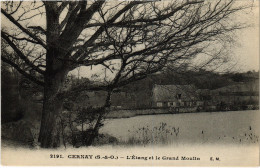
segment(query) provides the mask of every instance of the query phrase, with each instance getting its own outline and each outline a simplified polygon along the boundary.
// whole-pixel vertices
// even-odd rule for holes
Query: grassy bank
[[[253,110],[249,108],[241,109],[243,110],[233,109],[227,109],[223,110],[211,109],[206,110],[201,109],[200,111],[196,110],[197,108],[192,107],[190,108],[181,108],[180,107],[179,112],[174,112],[172,111],[168,108],[158,108],[140,109],[125,109],[115,110],[111,110],[106,116],[107,119],[128,118],[143,115],[148,115],[167,114],[174,114],[191,113],[202,113],[215,112],[219,112],[238,111],[244,111]],[[255,110],[259,109],[259,107],[258,106],[256,109],[252,109]]]
[[[157,109],[153,108],[155,109],[145,109],[135,110],[137,109],[133,110],[129,109],[130,110],[114,110],[110,112],[110,113],[106,115],[106,118],[126,118],[142,115],[149,115],[162,114],[166,114],[170,113],[168,109]]]

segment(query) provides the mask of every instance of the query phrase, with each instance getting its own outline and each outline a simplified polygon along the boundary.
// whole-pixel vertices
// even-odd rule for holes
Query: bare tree
[[[1,57],[2,61],[10,65],[27,78],[44,88],[44,99],[39,140],[41,147],[46,148],[58,147],[60,143],[58,122],[64,98],[72,92],[79,92],[87,90],[107,90],[110,96],[113,89],[144,78],[148,75],[162,70],[166,65],[180,65],[183,61],[193,58],[200,53],[204,52],[210,44],[222,43],[233,31],[242,28],[241,24],[230,22],[236,13],[250,6],[237,4],[235,0],[218,1],[194,0],[176,0],[159,2],[141,1],[70,1],[58,2],[54,1],[28,2],[7,1],[2,3],[1,11],[3,19],[1,37],[8,45],[8,50],[15,52],[19,59],[31,69],[23,69],[11,59],[6,56]],[[111,74],[106,76],[105,83],[97,85],[91,85],[84,83],[65,91],[62,88],[67,74],[74,69],[81,66],[96,66],[101,65]],[[105,107],[110,105],[108,96]],[[103,119],[101,114],[98,120]]]

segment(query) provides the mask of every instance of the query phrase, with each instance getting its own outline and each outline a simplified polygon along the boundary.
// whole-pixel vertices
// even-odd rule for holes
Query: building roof
[[[153,97],[154,101],[159,102],[177,101],[179,99],[176,97],[180,96],[180,99],[184,101],[189,101],[193,100],[197,98],[196,88],[192,85],[154,85],[153,90]]]

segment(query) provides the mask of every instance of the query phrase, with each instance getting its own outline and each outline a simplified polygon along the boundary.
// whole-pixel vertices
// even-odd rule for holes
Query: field
[[[183,145],[188,144],[218,144],[222,145],[227,144],[257,144],[259,140],[259,129],[257,124],[259,123],[259,111],[255,111],[238,111],[222,112],[200,113],[172,114],[150,115],[136,116],[136,117],[117,119],[108,119],[104,122],[104,126],[101,130],[101,132],[107,133],[117,138],[122,144],[131,145],[137,144],[138,145],[161,144]]]

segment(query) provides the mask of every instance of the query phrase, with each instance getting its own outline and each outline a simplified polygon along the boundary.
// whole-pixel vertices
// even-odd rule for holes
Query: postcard
[[[150,166],[169,167],[205,167],[252,167],[259,166],[259,49],[259,1],[221,0],[212,1],[208,0],[117,0],[48,1],[1,1],[1,165],[6,166],[132,166],[146,167]]]

